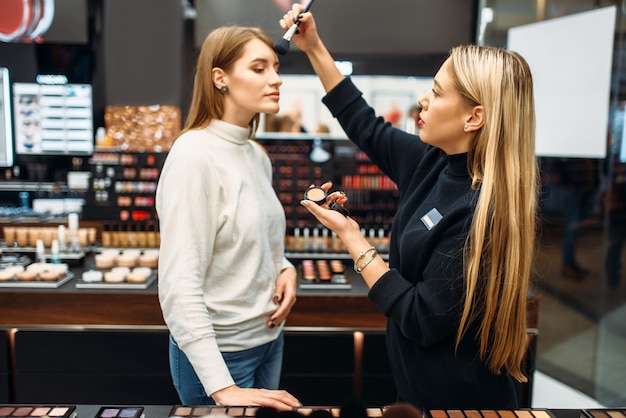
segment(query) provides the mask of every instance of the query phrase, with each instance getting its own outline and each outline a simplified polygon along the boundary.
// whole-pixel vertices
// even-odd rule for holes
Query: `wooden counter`
[[[156,282],[145,290],[99,290],[75,288],[76,278],[56,289],[0,288],[0,325],[5,326],[36,325],[95,325],[154,326],[165,325],[163,319],[158,299]],[[354,329],[385,329],[387,320],[375,304],[367,298],[367,287],[361,279],[355,275],[350,278],[353,285],[351,290],[298,290],[297,301],[285,325],[292,327],[334,327]],[[528,329],[537,330],[539,298],[530,296],[528,306]],[[78,277],[80,273],[77,269],[72,269]]]
[[[152,326],[165,325],[158,300],[156,282],[145,290],[126,289],[118,290],[76,288],[76,278],[56,289],[0,288],[0,326],[41,325],[95,325]],[[357,277],[353,277],[353,288],[349,290],[299,290],[296,303],[287,321],[287,326],[298,327],[336,327],[360,329],[369,328],[385,328],[386,320],[380,311],[367,297],[367,286]],[[77,277],[83,272],[79,269],[71,268]]]
[[[0,397],[17,403],[48,402],[84,403],[107,402],[112,404],[165,402],[176,403],[176,394],[171,384],[168,361],[168,333],[162,317],[155,281],[146,289],[91,289],[76,287],[78,279],[74,278],[57,288],[0,287],[0,328],[8,329],[9,341],[10,386],[5,375],[5,390],[0,379]],[[367,297],[367,285],[352,271],[346,270],[353,287],[348,290],[299,289],[296,303],[286,323],[282,385],[298,395],[304,404],[332,404],[352,396],[365,398],[374,404],[385,404],[395,399],[395,388],[388,363],[385,342],[386,319],[379,310]],[[531,299],[529,305],[529,369],[533,370],[538,299]],[[520,398],[529,407],[533,388],[531,383],[520,386]],[[81,276],[82,268],[70,268],[77,278]],[[15,388],[10,394],[7,387]]]

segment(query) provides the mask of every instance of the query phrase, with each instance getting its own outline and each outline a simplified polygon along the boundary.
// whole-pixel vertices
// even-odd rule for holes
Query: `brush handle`
[[[297,20],[292,26],[289,31],[291,32],[291,33],[288,38],[290,40],[300,24],[301,23],[300,20]],[[301,13],[305,13],[309,11],[314,1],[315,0],[310,0],[304,8]]]
[[[314,1],[315,0],[310,0],[306,6],[304,8],[302,12],[303,13],[305,13],[309,11]]]
[[[293,36],[297,32],[298,26],[302,23],[298,19],[285,33],[281,40],[275,43],[274,48],[278,54],[283,55],[287,53],[289,49],[290,42]],[[304,8],[302,12],[303,14],[309,11],[314,1],[315,0],[310,0]]]

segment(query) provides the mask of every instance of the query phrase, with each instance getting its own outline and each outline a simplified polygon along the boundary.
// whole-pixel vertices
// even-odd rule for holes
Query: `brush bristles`
[[[290,47],[290,42],[283,38],[274,44],[274,49],[276,53],[280,55],[284,55],[289,51]]]

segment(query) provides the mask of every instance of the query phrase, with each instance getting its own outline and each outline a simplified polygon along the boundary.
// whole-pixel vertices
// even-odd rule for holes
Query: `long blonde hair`
[[[213,119],[220,119],[224,112],[224,96],[214,84],[212,77],[212,69],[218,67],[225,71],[229,71],[237,60],[242,56],[244,47],[251,39],[259,39],[273,50],[273,39],[263,30],[256,27],[248,27],[236,26],[226,26],[215,29],[206,37],[200,51],[196,67],[193,94],[189,111],[182,133],[192,129],[199,129],[208,126]],[[254,133],[258,127],[260,115],[256,114],[249,122],[250,136]]]
[[[537,213],[538,173],[534,142],[535,116],[532,78],[529,66],[522,56],[514,52],[492,47],[467,45],[453,48],[450,54],[453,77],[457,88],[470,106],[483,105],[485,114],[485,123],[479,132],[469,153],[468,164],[472,179],[472,187],[481,189],[465,248],[466,289],[464,307],[457,337],[457,345],[474,320],[480,321],[477,336],[481,356],[492,372],[499,374],[504,368],[518,381],[527,382],[522,367],[526,351],[526,305],[537,233]]]

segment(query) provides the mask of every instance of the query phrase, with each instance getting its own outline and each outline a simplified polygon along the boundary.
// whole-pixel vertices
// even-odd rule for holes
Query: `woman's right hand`
[[[277,410],[291,410],[295,407],[301,406],[299,400],[285,390],[274,390],[250,388],[241,388],[235,385],[233,385],[214,392],[211,396],[218,406],[260,406],[273,408]]]

